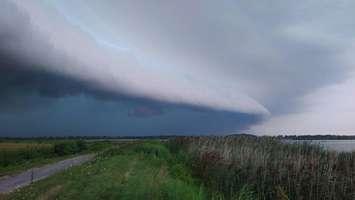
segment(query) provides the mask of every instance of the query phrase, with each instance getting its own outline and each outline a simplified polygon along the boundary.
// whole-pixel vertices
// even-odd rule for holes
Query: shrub
[[[0,167],[5,167],[15,165],[19,165],[28,161],[28,160],[40,158],[48,158],[52,157],[54,152],[53,147],[54,146],[49,144],[27,143],[17,143],[19,144],[11,143],[2,143],[2,148],[0,148]]]
[[[87,150],[87,146],[86,142],[82,140],[77,140],[79,141],[66,141],[58,143],[54,145],[54,151],[58,156],[62,156],[67,155],[79,153],[83,151]]]

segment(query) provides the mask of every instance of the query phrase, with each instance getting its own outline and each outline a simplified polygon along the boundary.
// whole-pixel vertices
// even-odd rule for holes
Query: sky
[[[52,136],[85,135],[135,136],[142,135],[221,135],[237,133],[249,133],[261,135],[296,134],[355,134],[355,125],[355,51],[355,2],[348,0],[304,0],[296,1],[275,0],[271,3],[252,0],[188,0],[170,1],[158,0],[148,1],[126,0],[1,0],[0,5],[0,136]]]

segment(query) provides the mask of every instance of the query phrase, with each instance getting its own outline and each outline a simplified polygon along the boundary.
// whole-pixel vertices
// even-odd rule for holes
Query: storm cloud
[[[332,107],[337,103],[320,101],[328,98],[328,88],[334,98],[339,94],[340,102],[345,101],[349,108],[355,105],[347,100],[355,95],[352,91],[354,64],[352,59],[354,39],[353,3],[346,1],[275,1],[271,4],[257,1],[180,1],[168,2],[159,0],[146,2],[105,0],[101,1],[68,0],[36,1],[5,0],[0,2],[0,117],[1,135],[78,135],[89,134],[101,135],[192,134],[222,134],[245,131],[263,133],[265,129],[276,132],[295,130],[299,119],[315,115],[319,116],[315,122],[309,119],[307,123],[301,124],[296,130],[313,130],[314,124],[324,121],[321,113],[331,114],[338,110]],[[332,127],[318,127],[315,131],[341,130],[342,123],[335,121]],[[336,114],[344,120],[350,118],[342,111]]]

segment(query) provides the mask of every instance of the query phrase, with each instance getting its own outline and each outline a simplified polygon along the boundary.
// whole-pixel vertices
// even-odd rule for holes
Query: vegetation
[[[54,153],[59,156],[74,154],[82,152],[88,149],[86,142],[85,142],[82,140],[79,140],[75,141],[69,141],[58,143],[54,145]]]
[[[239,199],[241,191],[244,199],[251,199],[272,200],[276,199],[285,200],[292,199],[297,200],[308,199],[306,200],[333,199],[353,199],[355,192],[355,161],[354,157],[355,153],[339,153],[325,150],[318,146],[305,143],[303,144],[298,143],[294,144],[284,143],[274,138],[266,137],[247,137],[185,137],[177,138],[170,142],[170,147],[176,151],[180,148],[190,156],[190,166],[193,171],[193,175],[200,178],[211,191],[210,199],[218,195],[220,199]]]
[[[278,136],[279,139],[296,140],[355,140],[355,135],[287,135],[283,136]]]
[[[163,199],[180,199],[193,200],[206,199],[205,191],[203,187],[189,175],[188,170],[184,164],[180,162],[176,156],[172,154],[164,144],[157,142],[142,142],[144,143],[121,144],[117,147],[111,148],[99,154],[94,161],[77,167],[72,168],[67,171],[60,173],[41,181],[35,183],[28,187],[18,190],[3,199],[83,199],[87,200],[94,199],[127,199],[131,200],[152,199],[156,200]]]
[[[87,152],[92,150],[97,151],[104,148],[108,146],[108,144],[103,142],[94,142],[89,144],[83,140],[75,140],[49,141],[45,141],[41,140],[37,141],[5,141],[0,142],[0,176],[4,175],[35,166],[48,163],[54,161],[65,158],[71,155]]]
[[[94,161],[75,167],[19,190],[1,198],[10,199],[127,199],[176,199],[197,200],[201,199],[224,200],[329,200],[349,200],[354,198],[355,190],[355,161],[353,157],[355,153],[328,151],[319,146],[308,143],[286,143],[277,138],[271,137],[257,137],[246,135],[240,136],[216,137],[177,137],[168,141],[135,141],[115,142],[115,146],[108,142],[94,142],[90,144],[73,141],[65,141],[57,143],[52,143],[53,153],[57,155],[65,155],[77,152],[101,149]],[[43,148],[48,146],[43,144]]]

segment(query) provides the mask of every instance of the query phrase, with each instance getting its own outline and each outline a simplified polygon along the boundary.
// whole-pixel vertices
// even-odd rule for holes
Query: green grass
[[[88,200],[105,199],[105,200],[114,199],[132,200],[151,199],[157,200],[162,199],[175,200],[173,199],[195,200],[206,199],[205,189],[189,175],[189,169],[185,167],[184,163],[168,150],[164,144],[156,142],[144,142],[142,143],[123,145],[118,148],[112,148],[98,155],[95,161],[73,168],[19,190],[3,198],[8,199],[57,199],[61,200],[78,199]]]

